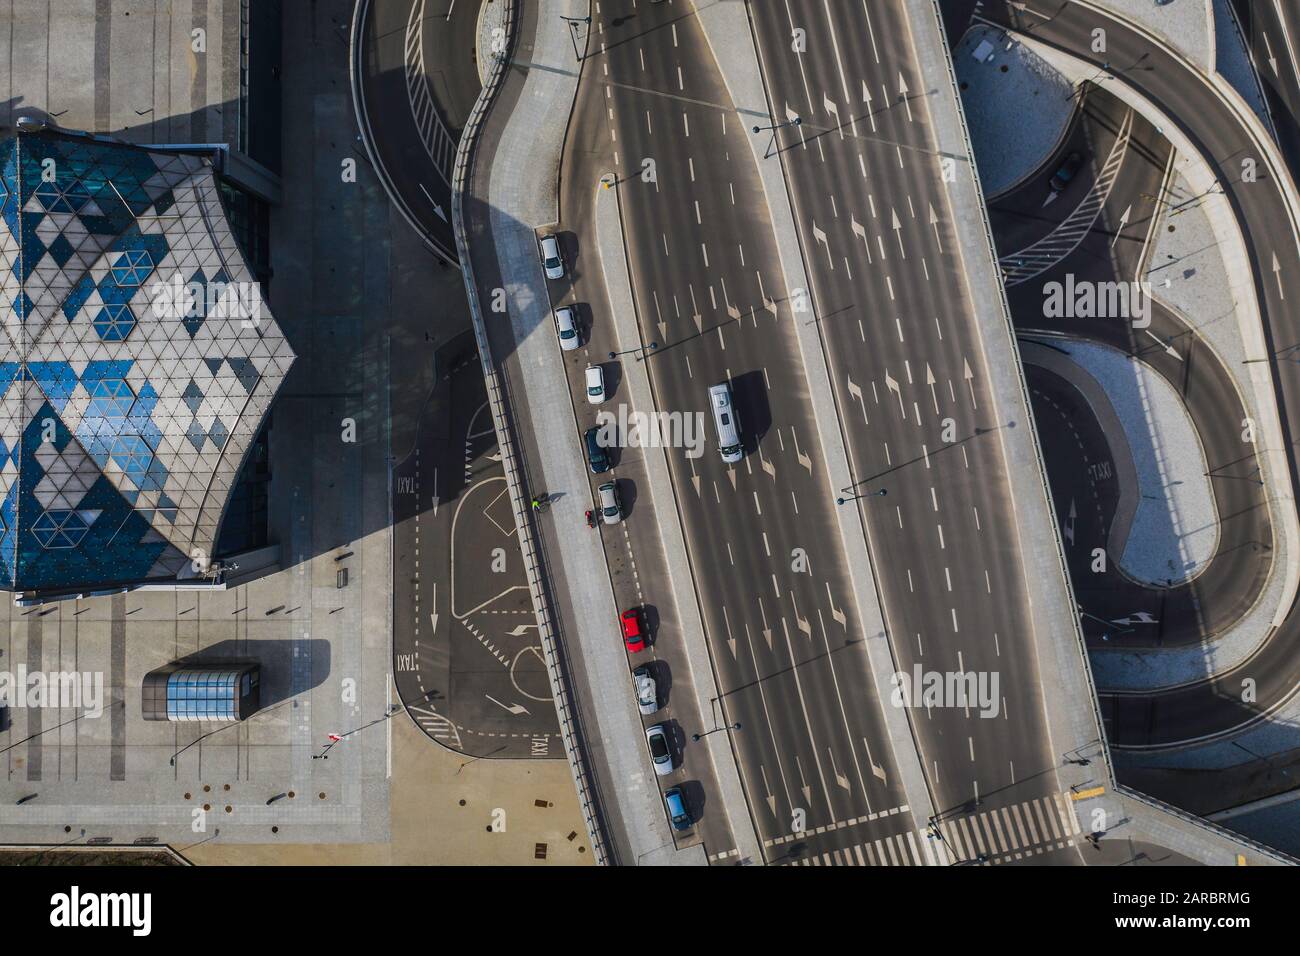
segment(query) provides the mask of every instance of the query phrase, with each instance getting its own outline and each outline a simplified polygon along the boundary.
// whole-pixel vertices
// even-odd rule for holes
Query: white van
[[[721,458],[724,463],[733,464],[739,462],[743,456],[743,448],[741,444],[739,423],[734,407],[732,392],[729,383],[720,383],[709,388],[710,404],[715,422]]]

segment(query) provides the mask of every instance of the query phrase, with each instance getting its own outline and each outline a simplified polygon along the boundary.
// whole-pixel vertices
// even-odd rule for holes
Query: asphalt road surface
[[[991,202],[990,217],[1003,263],[1015,263],[1019,249],[1047,249],[1043,256],[1033,256],[1035,275],[1008,278],[1008,297],[1017,331],[1025,335],[1045,333],[1068,353],[1070,340],[1100,343],[1135,357],[1162,376],[1183,401],[1201,439],[1219,523],[1217,548],[1206,566],[1191,580],[1163,587],[1143,585],[1119,570],[1119,554],[1110,554],[1104,571],[1093,570],[1092,549],[1107,546],[1116,502],[1102,506],[1106,519],[1100,528],[1073,523],[1070,514],[1093,496],[1082,485],[1073,455],[1063,463],[1046,456],[1075,593],[1083,609],[1085,633],[1093,647],[1171,646],[1211,640],[1237,622],[1259,599],[1271,569],[1272,529],[1253,444],[1243,442],[1241,423],[1248,416],[1231,373],[1193,327],[1159,303],[1151,302],[1150,325],[1141,327],[1132,317],[1046,317],[1044,307],[1048,283],[1134,281],[1146,273],[1158,211],[1171,201],[1161,194],[1173,150],[1155,128],[1102,88],[1087,87],[1070,131],[1056,152],[1015,189]],[[1086,165],[1055,201],[1044,207],[1050,177],[1070,153],[1084,155]],[[1105,443],[1090,450],[1088,470],[1109,465],[1111,458]],[[1072,226],[1075,211],[1094,207],[1101,190],[1105,197],[1094,218]],[[1114,155],[1117,166],[1109,182],[1096,174]],[[1038,419],[1043,443],[1054,444],[1052,430]],[[1070,404],[1077,413],[1091,416],[1087,402]]]
[[[394,676],[400,698],[424,733],[452,749],[473,756],[562,758],[562,745],[507,492],[474,340],[467,332],[437,351],[435,385],[422,413],[417,442],[394,466]]]
[[[451,229],[450,180],[460,130],[481,88],[475,60],[478,5],[450,0],[369,0],[362,23],[360,88],[369,141],[375,153],[379,171],[402,211],[438,255],[453,263],[456,258],[454,237]]]
[[[1300,173],[1300,45],[1300,6],[1292,0],[1233,0],[1233,6],[1248,42],[1253,63],[1261,82],[1278,141],[1294,177]]]
[[[1120,79],[1163,110],[1211,164],[1240,225],[1261,310],[1284,432],[1289,435],[1300,414],[1300,368],[1296,361],[1297,339],[1290,316],[1294,302],[1300,301],[1300,255],[1294,223],[1276,177],[1287,171],[1270,169],[1244,126],[1191,68],[1145,39],[1122,20],[1070,2],[1047,18],[1018,13],[999,4],[986,7],[983,15],[1002,25],[1028,30],[1040,41],[1064,50],[1100,68],[1105,61]],[[1300,686],[1300,619],[1292,606],[1285,621],[1254,656],[1235,669],[1161,694],[1115,695],[1102,701],[1112,747],[1159,747],[1226,734],[1262,717],[1291,698]],[[1103,58],[1091,51],[1092,30],[1105,28],[1109,46]],[[1242,157],[1259,157],[1260,173],[1252,182],[1242,180]],[[1298,477],[1294,447],[1287,447],[1293,487]],[[1251,679],[1256,699],[1242,700],[1243,679]]]
[[[692,460],[678,447],[667,454],[727,723],[742,725],[731,734],[752,816],[769,862],[809,858],[914,827],[897,786],[849,583],[845,576],[802,366],[763,193],[747,139],[694,15],[681,4],[603,3],[592,28],[605,50],[586,61],[561,181],[564,221],[579,221],[602,171],[617,173],[627,250],[642,341],[661,344],[646,360],[659,410],[704,415],[709,439],[704,456]],[[718,457],[707,402],[708,386],[730,380],[735,391],[747,454],[740,464],[726,467]],[[589,350],[599,359],[612,322],[591,306]],[[575,283],[591,268],[576,249]],[[640,178],[645,157],[656,164],[653,182]],[[618,363],[606,363],[606,376],[617,379]]]
[[[910,711],[936,807],[947,813],[1001,808],[1059,791],[1055,768],[1061,762],[1048,737],[1024,577],[1018,554],[1015,511],[996,429],[1026,427],[1028,422],[997,421],[983,370],[981,346],[953,233],[924,91],[948,78],[920,76],[900,5],[795,1],[750,4],[773,114],[778,123],[797,115],[802,124],[778,130],[778,141],[836,397],[868,532],[894,653],[900,669],[998,675],[997,715],[984,718],[974,709],[946,706]],[[796,26],[806,31],[806,53],[795,53],[789,37]],[[887,497],[869,496],[884,487]]]

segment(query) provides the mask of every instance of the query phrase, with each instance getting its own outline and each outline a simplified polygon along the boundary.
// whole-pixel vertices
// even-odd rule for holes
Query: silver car
[[[592,404],[600,404],[606,401],[607,397],[603,372],[603,367],[593,364],[586,367],[584,379],[588,401]]]
[[[607,524],[611,525],[619,523],[622,519],[621,503],[618,495],[616,483],[611,481],[600,485],[598,489],[598,501],[602,519]]]
[[[638,706],[642,715],[653,715],[659,708],[656,683],[651,675],[648,667],[643,665],[633,671],[634,684]]]
[[[558,337],[562,350],[569,351],[579,349],[580,342],[574,315],[574,311],[571,307],[565,306],[556,309],[554,313]]]
[[[674,770],[673,758],[666,728],[663,724],[656,724],[645,731],[656,774],[662,776],[670,774]]]
[[[553,235],[545,235],[540,241],[542,264],[547,279],[555,280],[563,278],[566,273],[557,238]]]

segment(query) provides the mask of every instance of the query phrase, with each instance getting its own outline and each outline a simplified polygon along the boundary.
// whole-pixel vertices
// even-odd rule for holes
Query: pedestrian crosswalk
[[[906,831],[848,847],[811,855],[790,861],[794,866],[943,866],[961,864],[1008,863],[1072,846],[1086,837],[1076,818],[1070,792],[1066,791],[979,813],[946,818],[925,828]]]

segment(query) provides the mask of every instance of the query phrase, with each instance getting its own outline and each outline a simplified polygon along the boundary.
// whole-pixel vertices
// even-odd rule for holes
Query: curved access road
[[[1159,132],[1104,89],[1089,86],[1070,133],[1033,175],[991,203],[990,216],[1004,263],[1015,263],[1018,248],[1047,248],[1057,261],[1036,258],[1038,273],[1023,280],[1008,274],[1007,294],[1017,332],[1029,338],[1046,332],[1067,352],[1071,341],[1097,342],[1139,360],[1163,378],[1181,398],[1199,434],[1218,520],[1215,552],[1194,577],[1171,572],[1171,584],[1147,585],[1123,573],[1116,551],[1104,571],[1093,569],[1093,548],[1109,546],[1119,498],[1107,495],[1101,525],[1092,524],[1078,508],[1093,500],[1094,482],[1106,486],[1110,454],[1104,441],[1082,476],[1048,458],[1058,516],[1065,534],[1067,558],[1089,645],[1095,649],[1186,646],[1213,640],[1239,622],[1259,602],[1272,568],[1273,536],[1265,490],[1253,446],[1242,444],[1241,423],[1248,414],[1231,372],[1197,330],[1158,301],[1150,298],[1146,324],[1120,318],[1046,316],[1044,304],[1049,283],[1132,281],[1145,273],[1172,148]],[[1108,158],[1118,130],[1132,130],[1107,196],[1087,232],[1062,225],[1073,209],[1088,208],[1095,181],[1092,170]],[[1053,204],[1042,206],[1052,174],[1072,151],[1091,158]],[[1055,439],[1044,426],[1040,431],[1045,445]],[[1042,235],[1046,225],[1051,237],[1066,233],[1059,243]]]
[[[450,179],[460,132],[481,88],[475,60],[479,5],[448,0],[361,0],[357,7],[352,40],[352,76],[354,103],[365,149],[390,199],[432,252],[448,263],[456,263],[456,248],[451,225]]]
[[[1001,3],[985,11],[985,16],[1004,27],[1087,62],[1159,107],[1213,169],[1240,225],[1261,314],[1284,434],[1290,435],[1292,423],[1300,420],[1300,366],[1292,360],[1300,339],[1289,314],[1300,301],[1300,252],[1294,215],[1296,190],[1275,146],[1259,140],[1244,104],[1233,105],[1208,76],[1134,25],[1077,0],[1042,16]],[[1261,718],[1290,699],[1300,685],[1300,617],[1294,607],[1256,654],[1231,671],[1159,694],[1107,694],[1101,700],[1112,745],[1120,748],[1169,746],[1226,734]],[[1092,51],[1094,29],[1104,29],[1108,47],[1103,55]],[[1254,159],[1258,173],[1253,182],[1242,181],[1244,159]],[[1254,680],[1255,701],[1241,702],[1242,680]],[[1286,449],[1292,484],[1298,480],[1295,448]]]

